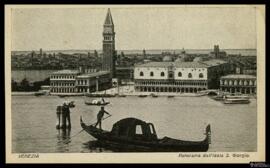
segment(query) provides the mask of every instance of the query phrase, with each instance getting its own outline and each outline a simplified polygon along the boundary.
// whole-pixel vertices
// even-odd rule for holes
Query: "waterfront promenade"
[[[134,96],[145,95],[149,96],[153,94],[154,94],[158,96],[166,96],[185,97],[195,97],[204,96],[207,94],[203,93],[184,93],[166,92],[136,92],[133,85],[130,85],[126,86],[122,86],[118,88],[112,88],[102,91],[94,92],[91,94],[98,94],[103,95],[101,94],[114,95],[119,95]],[[12,92],[12,96],[31,96],[35,95],[35,92]],[[68,93],[70,94],[65,93],[62,95],[71,96],[83,96],[86,94],[84,93]],[[250,98],[254,98],[257,96],[255,95],[249,95]],[[60,95],[62,94],[58,94],[56,95]]]

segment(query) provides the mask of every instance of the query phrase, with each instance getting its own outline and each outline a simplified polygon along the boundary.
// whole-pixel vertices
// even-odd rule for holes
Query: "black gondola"
[[[87,133],[96,138],[100,145],[102,143],[102,147],[106,147],[109,149],[115,149],[115,151],[128,152],[205,152],[208,150],[211,139],[211,132],[210,125],[207,125],[206,130],[206,137],[201,141],[191,141],[179,140],[167,137],[160,139],[158,138],[153,123],[147,123],[141,120],[134,118],[126,118],[119,121],[114,124],[112,130],[108,131],[102,130],[97,128],[92,125],[86,125],[80,118],[81,126]]]

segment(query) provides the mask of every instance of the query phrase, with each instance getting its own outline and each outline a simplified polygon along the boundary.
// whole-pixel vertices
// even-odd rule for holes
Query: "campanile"
[[[116,55],[115,48],[115,37],[114,26],[110,10],[109,8],[108,10],[104,24],[103,29],[103,52],[102,65],[102,69],[111,73],[111,77],[114,77],[115,73],[115,53]]]

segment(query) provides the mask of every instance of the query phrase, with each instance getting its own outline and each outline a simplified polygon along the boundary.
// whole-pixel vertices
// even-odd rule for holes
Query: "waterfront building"
[[[110,72],[106,71],[97,71],[99,72],[94,71],[84,70],[85,71],[75,70],[60,70],[62,71],[53,72],[50,76],[50,80],[51,94],[65,94],[84,93],[88,93],[101,90],[107,88],[111,86],[111,83]]]
[[[102,69],[104,71],[108,71],[110,72],[110,76],[111,78],[115,76],[115,59],[116,55],[115,46],[115,38],[114,25],[110,10],[109,8],[107,14],[103,27],[104,27],[103,32],[103,46]]]
[[[174,62],[151,62],[135,66],[134,74],[135,90],[143,92],[177,92],[181,93],[184,92],[188,92],[195,93],[202,90],[211,89],[215,89],[219,88],[219,76],[231,72],[231,68],[226,61],[214,59],[210,60],[201,62],[200,61],[186,62],[178,60]]]
[[[221,77],[220,82],[220,89],[223,91],[233,93],[252,94],[256,94],[257,90],[256,92],[257,83],[256,76],[251,75],[239,74],[230,74],[232,75],[223,76]]]
[[[87,73],[79,75],[76,78],[76,83],[75,81],[76,88],[78,93],[88,93],[101,90],[102,89],[106,89],[110,86],[111,86],[110,72],[106,71],[98,71],[100,72]]]
[[[134,73],[134,68],[133,66],[130,66],[126,67],[116,67],[115,77],[118,78],[119,82],[122,83],[126,83],[132,81],[133,81],[134,75],[133,77]]]
[[[57,71],[52,73],[50,76],[50,82],[51,90],[51,94],[74,93],[76,93],[77,92],[75,82],[76,84],[76,76],[80,74],[79,70],[60,70],[62,71]]]

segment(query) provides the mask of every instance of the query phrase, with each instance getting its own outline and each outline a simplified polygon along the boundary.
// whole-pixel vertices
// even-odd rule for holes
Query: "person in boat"
[[[101,127],[102,123],[102,119],[105,113],[108,115],[111,115],[106,111],[105,110],[103,106],[102,106],[100,111],[98,112],[97,117],[97,123],[95,125],[96,128],[98,124],[99,126],[99,128],[102,129],[102,125]]]

